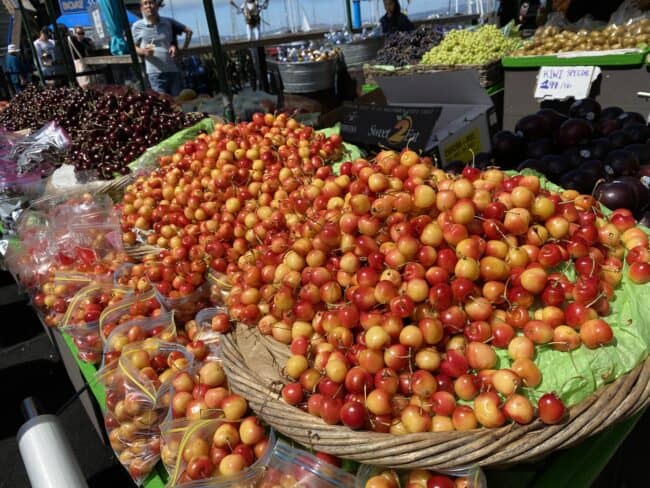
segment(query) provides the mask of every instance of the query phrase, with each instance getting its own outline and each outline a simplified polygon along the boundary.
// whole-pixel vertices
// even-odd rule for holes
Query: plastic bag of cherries
[[[143,341],[130,344],[124,347],[120,358],[98,371],[97,380],[104,385],[106,393],[106,406],[104,420],[111,446],[122,464],[136,483],[142,482],[153,468],[160,457],[160,425],[167,415],[169,397],[160,386],[175,373],[192,367],[195,358],[179,344],[164,342],[152,337]]]
[[[231,397],[226,403],[226,407],[241,404],[240,398],[230,391],[218,348],[210,345],[208,355],[202,363],[195,362],[191,369],[180,371],[172,375],[163,387],[169,392],[169,408],[167,419],[169,420],[186,418],[192,420],[215,418],[223,415],[223,402],[226,398]]]
[[[104,343],[103,354],[103,365],[107,365],[118,360],[124,347],[130,344],[142,341],[151,337],[154,337],[166,342],[176,342],[176,328],[173,316],[173,312],[164,312],[154,317],[135,319],[122,323],[114,328]]]
[[[294,448],[282,440],[278,440],[274,448],[268,464],[268,468],[258,488],[347,488],[355,486],[355,476],[305,451]]]
[[[368,465],[362,465],[357,474],[355,488],[409,488],[413,486],[422,486],[440,488],[487,488],[487,482],[483,471],[477,466],[456,469],[442,473],[423,469],[411,470],[397,470]]]
[[[202,341],[207,344],[215,344],[219,343],[221,335],[231,330],[231,322],[226,307],[211,307],[202,310],[197,313],[195,319],[190,321],[186,322],[185,327],[189,339],[193,341]]]
[[[219,306],[224,305],[227,297],[232,287],[232,285],[228,277],[223,273],[218,272],[212,269],[210,269],[207,274],[206,278],[209,285],[209,297],[211,305]]]
[[[78,351],[78,357],[83,361],[95,364],[101,362],[103,346],[99,333],[99,317],[103,309],[121,300],[133,292],[129,288],[115,287],[110,283],[99,283],[86,286],[77,292],[71,300],[63,317],[60,329],[71,337]]]
[[[254,488],[258,486],[268,464],[275,442],[274,431],[266,427],[253,415],[234,421],[225,418],[193,420],[185,419],[166,422],[162,427],[161,457],[169,474],[169,486],[180,488],[196,488],[209,486],[216,488]]]
[[[209,287],[203,284],[187,295],[178,297],[167,296],[160,292],[158,288],[155,288],[157,297],[167,309],[176,311],[176,319],[179,324],[184,324],[195,316],[197,312],[205,308],[209,305],[207,299]]]
[[[43,283],[39,290],[33,293],[32,302],[44,323],[50,327],[59,327],[64,326],[69,306],[74,297],[83,289],[94,285],[113,288],[110,280],[111,272],[107,267],[94,267],[88,271],[79,271],[73,270],[63,271],[55,271],[51,270],[49,278]]]
[[[167,310],[156,296],[153,288],[141,293],[134,293],[112,306],[105,309],[100,316],[99,321],[100,332],[102,340],[106,342],[111,334],[117,327],[135,320],[148,319],[155,318],[164,314]]]

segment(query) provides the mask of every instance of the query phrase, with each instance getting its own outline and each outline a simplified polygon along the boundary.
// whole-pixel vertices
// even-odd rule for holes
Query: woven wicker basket
[[[500,60],[494,60],[494,61],[481,65],[417,65],[389,70],[370,65],[364,65],[363,69],[366,83],[375,83],[375,77],[392,76],[407,76],[415,74],[428,73],[443,71],[461,70],[472,69],[477,71],[479,75],[481,86],[488,87],[503,81],[504,73]]]
[[[450,432],[411,434],[400,436],[364,431],[353,431],[340,425],[332,426],[309,414],[282,401],[279,393],[286,379],[282,377],[281,366],[288,355],[287,347],[259,334],[256,330],[238,326],[235,332],[223,337],[221,344],[225,367],[231,388],[247,398],[252,409],[275,429],[306,447],[365,463],[398,468],[451,469],[474,464],[484,467],[509,465],[533,460],[544,456],[555,450],[569,447],[640,411],[650,403],[650,359],[646,361],[630,372],[570,409],[566,420],[559,425],[547,426],[538,420],[526,426],[512,424],[496,429],[479,429],[467,432]]]

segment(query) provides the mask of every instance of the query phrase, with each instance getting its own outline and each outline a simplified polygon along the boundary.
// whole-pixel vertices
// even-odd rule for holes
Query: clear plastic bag
[[[133,294],[127,297],[123,300],[105,309],[100,316],[99,321],[100,332],[102,340],[106,341],[111,334],[113,330],[125,323],[129,323],[135,320],[155,318],[165,313],[167,310],[162,303],[156,296],[152,289],[140,294]],[[123,285],[115,285],[122,287]]]
[[[32,295],[32,303],[41,315],[46,326],[55,327],[63,326],[65,317],[70,303],[78,292],[84,288],[93,284],[112,287],[110,270],[105,274],[100,274],[71,271],[53,271],[50,267],[50,275],[47,280],[43,283],[39,291]]]
[[[154,467],[160,457],[160,424],[165,418],[169,405],[169,394],[161,385],[175,372],[193,368],[193,356],[178,344],[164,342],[155,338],[151,338],[125,346],[118,361],[107,365],[98,372],[97,380],[104,385],[106,393],[105,423],[110,443],[118,458],[137,484],[141,483]]]
[[[355,477],[349,473],[330,464],[305,451],[293,448],[282,440],[278,440],[268,463],[268,468],[258,488],[275,488],[279,486],[287,486],[305,488],[349,488],[355,486]]]
[[[129,344],[147,339],[147,338],[154,337],[166,342],[175,342],[176,338],[176,328],[173,316],[173,312],[164,312],[156,317],[148,318],[134,319],[123,323],[114,328],[108,337],[104,342],[103,355],[103,365],[107,365],[119,359],[122,349]]]
[[[219,343],[221,334],[228,332],[231,327],[228,311],[225,307],[209,307],[198,312],[194,320],[188,321],[184,326],[190,340],[195,341],[200,340],[207,344],[212,344]]]
[[[163,386],[169,393],[169,407],[167,420],[180,419],[186,418],[192,420],[216,418],[224,415],[221,409],[223,399],[231,394],[218,348],[211,346],[207,358],[200,364],[196,362],[191,370],[187,370],[175,373],[169,378]]]
[[[28,201],[39,197],[44,191],[46,180],[42,178],[40,174],[32,173],[26,173],[19,176],[15,170],[15,166],[11,162],[0,159],[0,193],[3,197],[3,199],[15,197],[21,197]]]
[[[0,158],[6,158],[11,152],[15,144],[22,136],[17,135],[15,132],[8,131],[4,128],[0,128]]]
[[[41,175],[46,176],[51,173],[54,169],[62,164],[67,150],[71,143],[71,140],[67,133],[55,122],[49,122],[37,131],[14,142],[13,146],[6,157],[16,163],[17,174],[21,175],[35,171],[39,171]]]
[[[207,275],[207,281],[209,285],[209,295],[210,303],[215,306],[224,305],[231,289],[232,285],[228,277],[223,273],[218,272],[210,268]]]
[[[362,465],[357,472],[356,483],[355,488],[365,488],[370,479],[377,476],[392,476],[398,483],[398,488],[403,488],[410,486],[409,482],[426,480],[430,477],[438,475],[448,477],[457,486],[465,488],[487,488],[487,482],[484,474],[479,466],[466,467],[449,470],[436,472],[428,470],[396,470],[388,468],[369,465]]]
[[[177,323],[182,324],[190,320],[201,310],[205,308],[209,305],[207,299],[209,287],[205,284],[200,286],[190,294],[184,296],[176,297],[166,296],[161,293],[158,288],[154,288],[157,297],[166,308],[171,310],[175,310],[177,314],[176,317]]]
[[[260,430],[264,428],[255,417],[248,417],[239,422],[231,422],[224,419],[188,420],[176,420],[162,424],[162,458],[169,475],[168,487],[182,488],[256,488],[263,477],[275,446],[275,434],[273,430]],[[251,431],[247,422],[256,424],[255,430]]]
[[[650,12],[642,10],[639,5],[639,0],[625,0],[614,13],[610,16],[609,25],[624,25],[643,18],[650,18]]]
[[[108,284],[93,284],[83,288],[77,292],[68,305],[67,309],[61,321],[60,329],[71,337],[78,351],[78,357],[83,361],[95,364],[101,362],[103,345],[99,333],[99,318],[101,311],[112,303],[120,300],[132,292],[129,288],[116,288],[109,282]]]

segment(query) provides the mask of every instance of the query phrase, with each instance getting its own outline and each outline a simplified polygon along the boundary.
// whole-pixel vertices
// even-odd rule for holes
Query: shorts
[[[177,96],[181,90],[181,72],[159,72],[157,73],[148,73],[147,76],[151,89],[159,93],[167,94],[173,96]]]

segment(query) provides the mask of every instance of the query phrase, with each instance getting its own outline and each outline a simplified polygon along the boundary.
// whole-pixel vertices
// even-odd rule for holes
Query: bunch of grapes
[[[486,25],[476,30],[469,30],[463,29],[450,31],[442,42],[424,55],[422,59],[422,64],[435,65],[481,65],[500,58],[517,48],[518,40],[506,38],[500,30],[494,25]]]
[[[416,30],[409,32],[396,32],[387,36],[384,46],[378,51],[375,63],[379,65],[387,65],[399,67],[418,64],[424,54],[434,46],[438,45],[442,40],[444,36],[443,28],[425,24],[420,26]]]

